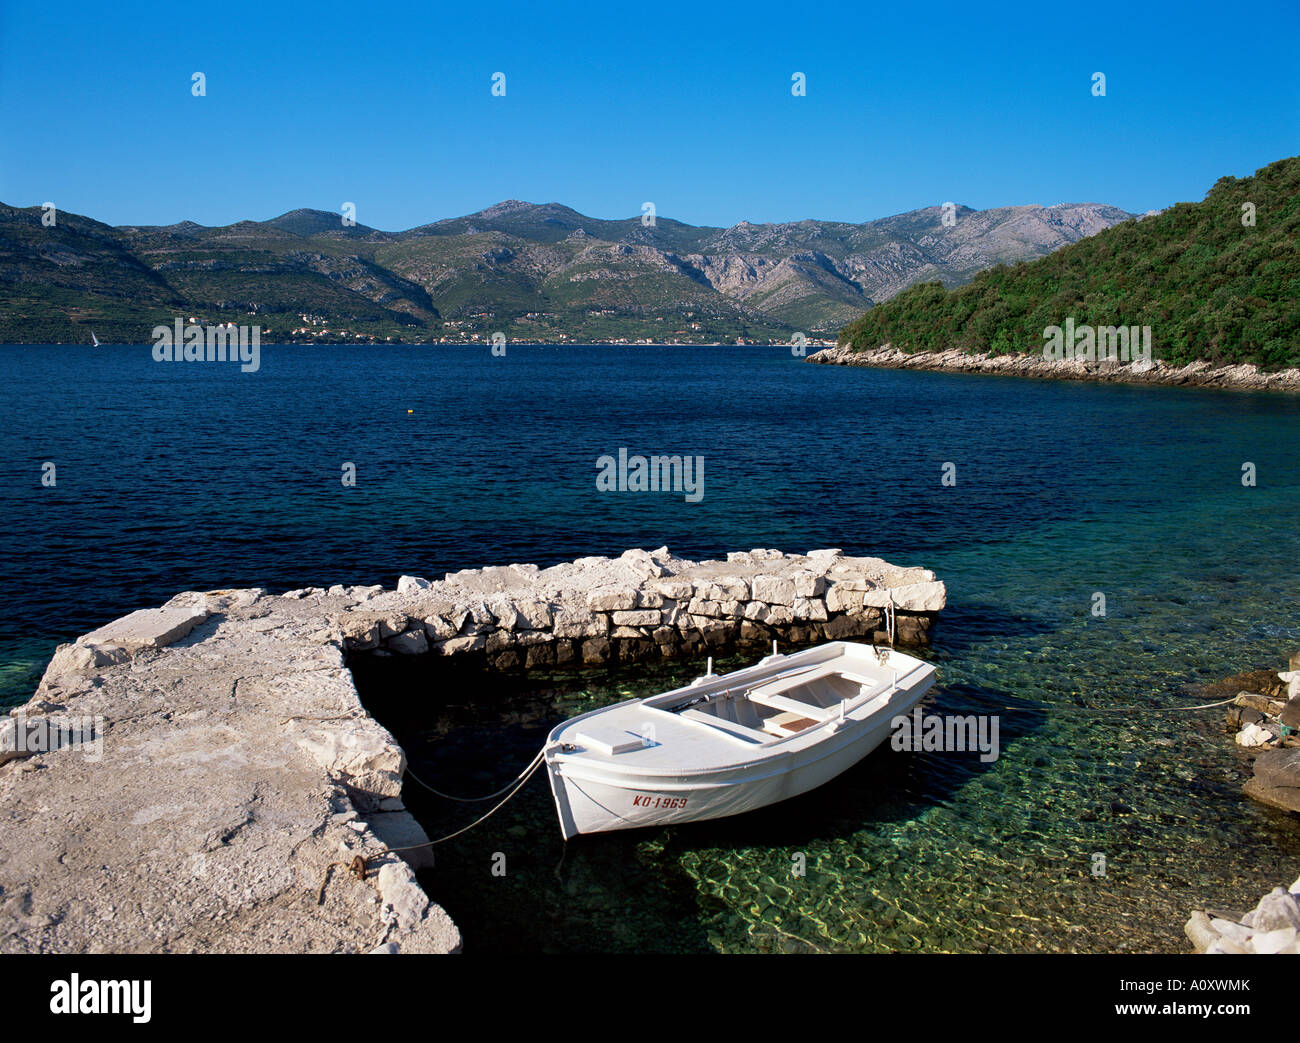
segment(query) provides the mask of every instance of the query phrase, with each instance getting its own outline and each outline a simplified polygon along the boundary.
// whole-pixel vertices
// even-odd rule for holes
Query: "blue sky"
[[[0,201],[23,206],[46,202],[115,224],[262,220],[301,206],[335,211],[351,200],[361,223],[392,230],[471,212],[506,198],[563,202],[596,217],[628,217],[653,200],[659,215],[705,225],[815,218],[860,221],[951,200],[977,208],[1024,203],[1106,202],[1135,212],[1199,198],[1221,174],[1242,175],[1300,150],[1299,4],[1294,1],[1246,5],[1010,4],[706,3],[619,6],[579,3],[373,4],[244,2],[156,4],[0,0]],[[194,71],[207,74],[207,97],[190,95]],[[506,97],[491,97],[491,75],[506,73]],[[807,97],[791,96],[791,75],[807,75]],[[1091,76],[1106,73],[1107,97],[1092,97]]]

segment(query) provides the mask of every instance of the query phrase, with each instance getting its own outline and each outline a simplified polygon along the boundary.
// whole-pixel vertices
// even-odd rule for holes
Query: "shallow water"
[[[927,709],[1002,714],[1000,759],[983,765],[974,754],[878,752],[837,781],[799,800],[727,821],[562,842],[541,777],[482,828],[441,848],[427,884],[464,927],[468,950],[1185,951],[1180,927],[1195,906],[1245,904],[1300,872],[1297,820],[1241,796],[1247,761],[1226,736],[1220,711],[1089,713],[1086,708],[1188,705],[1196,685],[1256,666],[1277,666],[1300,645],[1296,563],[1300,558],[1300,398],[804,366],[780,349],[511,348],[504,360],[477,349],[264,349],[261,372],[151,362],[147,349],[0,348],[6,424],[0,444],[0,505],[11,531],[0,561],[0,692],[11,702],[27,696],[55,643],[183,589],[368,583],[510,561],[552,562],[662,543],[693,558],[760,546],[797,550],[830,545],[936,569],[950,590],[931,655],[941,674]],[[417,771],[443,790],[493,791],[528,761],[552,723],[577,711],[689,680],[702,663],[523,679],[358,675],[367,704],[402,737]],[[595,491],[596,457],[619,449],[704,456],[705,498]],[[476,809],[410,797],[433,833],[468,823]],[[358,487],[340,486],[341,462],[358,463]],[[40,465],[57,461],[58,486],[40,486]],[[940,485],[943,463],[956,464],[957,486]],[[1243,462],[1256,464],[1258,485],[1242,486]],[[1106,616],[1092,616],[1094,593],[1106,594]],[[491,874],[493,853],[506,855],[506,875]],[[1093,853],[1106,855],[1106,876],[1093,876]],[[793,875],[794,853],[806,857],[806,876]]]

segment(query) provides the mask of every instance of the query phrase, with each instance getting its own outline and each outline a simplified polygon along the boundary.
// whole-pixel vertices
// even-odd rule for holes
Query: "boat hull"
[[[861,721],[847,720],[814,746],[762,758],[751,763],[698,773],[682,773],[671,777],[615,771],[547,758],[547,769],[564,839],[580,834],[667,825],[726,817],[765,807],[808,792],[837,777],[872,752],[888,738],[894,717],[909,712],[931,686],[929,680],[891,701],[887,713]]]

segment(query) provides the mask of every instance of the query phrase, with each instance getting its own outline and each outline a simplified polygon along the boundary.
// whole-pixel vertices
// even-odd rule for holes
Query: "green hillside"
[[[985,270],[964,287],[949,290],[934,281],[914,286],[864,314],[840,333],[839,342],[862,351],[888,344],[905,351],[951,349],[1000,353],[1042,351],[1044,329],[1073,317],[1077,326],[1150,326],[1154,356],[1179,365],[1200,359],[1221,363],[1251,362],[1266,368],[1300,364],[1300,156],[1275,162],[1247,178],[1222,177],[1200,203],[1180,203],[1158,215],[1125,221],[1039,259]],[[1244,204],[1254,204],[1255,226],[1243,225]]]

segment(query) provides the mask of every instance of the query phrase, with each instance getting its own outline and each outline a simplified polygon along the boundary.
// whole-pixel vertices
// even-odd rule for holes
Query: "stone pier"
[[[440,582],[404,575],[395,591],[369,595],[338,619],[346,651],[480,658],[489,667],[505,670],[689,656],[770,645],[773,640],[795,646],[830,640],[890,641],[889,616],[893,613],[893,641],[900,647],[928,645],[931,627],[945,603],[945,588],[928,569],[897,567],[877,558],[851,557],[834,548],[792,555],[768,548],[729,554],[725,561],[689,561],[660,550],[629,550],[618,558],[586,558],[545,569],[527,563],[447,574]],[[285,596],[311,598],[327,592],[311,589]]]
[[[770,549],[730,555],[726,561],[687,562],[661,550],[579,560],[545,569],[523,564],[455,573],[436,583],[404,576],[397,589],[340,586],[274,595],[260,589],[185,592],[158,608],[142,608],[57,649],[32,699],[0,720],[0,952],[453,952],[461,948],[459,930],[414,876],[429,850],[402,850],[429,840],[402,802],[405,752],[361,704],[347,664],[349,654],[477,656],[484,667],[507,669],[638,660],[785,641],[793,644],[839,638],[880,639],[892,604],[898,644],[923,644],[946,593],[932,573],[825,550],[789,556]]]

